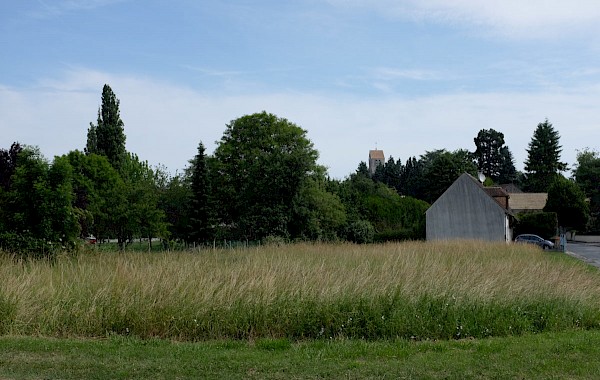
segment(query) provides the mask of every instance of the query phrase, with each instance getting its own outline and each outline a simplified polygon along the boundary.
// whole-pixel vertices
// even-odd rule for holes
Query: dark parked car
[[[544,249],[550,249],[554,248],[554,243],[548,240],[546,240],[537,235],[529,234],[520,234],[522,235],[518,235],[515,239],[515,242],[534,244]]]

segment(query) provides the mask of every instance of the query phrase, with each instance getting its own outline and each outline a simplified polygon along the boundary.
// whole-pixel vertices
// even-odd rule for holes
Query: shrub
[[[370,243],[374,241],[375,230],[373,226],[369,221],[363,220],[359,220],[349,224],[347,228],[347,239],[352,242],[360,244]]]
[[[18,234],[10,232],[0,233],[0,250],[23,257],[39,258],[52,256],[61,250],[63,247],[44,240],[33,237],[31,234],[26,233],[22,234]]]
[[[556,235],[558,226],[557,214],[554,212],[542,212],[538,213],[522,213],[517,216],[518,221],[515,227],[515,236],[522,234],[535,234],[547,239],[551,238]]]

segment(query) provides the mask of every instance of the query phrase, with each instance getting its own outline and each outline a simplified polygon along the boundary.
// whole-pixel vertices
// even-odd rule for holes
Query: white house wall
[[[426,240],[470,239],[496,241],[507,241],[507,217],[505,211],[495,200],[485,193],[481,187],[469,176],[464,174],[448,188],[446,192],[426,211]]]

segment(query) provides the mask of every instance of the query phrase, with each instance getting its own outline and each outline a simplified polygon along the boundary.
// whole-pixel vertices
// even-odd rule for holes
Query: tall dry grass
[[[600,273],[560,254],[544,252],[532,247],[472,242],[443,243],[411,243],[376,245],[326,244],[303,244],[242,249],[152,254],[145,253],[109,254],[88,253],[73,257],[59,257],[52,261],[20,261],[4,256],[0,262],[0,333],[23,334],[94,336],[115,334],[197,340],[201,339],[271,337],[306,338],[332,337],[444,339],[471,336],[478,337],[575,328],[600,328]]]

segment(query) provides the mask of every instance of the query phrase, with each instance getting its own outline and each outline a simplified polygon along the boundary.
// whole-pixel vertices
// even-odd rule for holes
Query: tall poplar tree
[[[525,186],[526,190],[532,192],[547,192],[550,186],[555,180],[559,173],[567,169],[567,164],[560,161],[560,156],[562,149],[559,143],[560,135],[553,127],[547,118],[543,123],[539,123],[535,131],[527,149],[528,157],[525,163],[525,173],[526,177]]]
[[[90,123],[90,128],[88,129],[87,142],[85,152],[89,154],[93,153],[106,156],[113,167],[119,169],[125,157],[126,153],[125,145],[126,137],[124,131],[124,124],[120,117],[119,101],[109,85],[105,84],[103,88],[102,97],[102,104],[98,111],[97,125]]]

